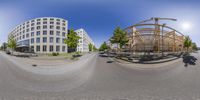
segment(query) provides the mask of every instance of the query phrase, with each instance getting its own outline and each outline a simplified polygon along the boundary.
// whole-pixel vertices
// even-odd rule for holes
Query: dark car
[[[11,54],[11,51],[10,50],[6,50],[6,54]]]

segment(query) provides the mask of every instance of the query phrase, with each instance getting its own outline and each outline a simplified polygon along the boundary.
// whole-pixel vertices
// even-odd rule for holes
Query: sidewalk
[[[132,60],[124,59],[122,58],[123,59],[114,58],[114,60],[120,63],[130,63],[143,64],[156,64],[168,62],[178,59],[180,59],[180,57],[172,57],[163,59],[156,60],[146,61],[142,61],[134,59]]]
[[[132,69],[147,70],[157,69],[164,68],[174,67],[170,65],[177,63],[182,63],[182,59],[177,57],[173,57],[173,58],[164,59],[151,61],[146,61],[142,63],[139,63],[139,62],[135,60],[135,62],[130,62],[125,60],[114,58],[107,58],[111,61],[115,61],[116,63],[117,64],[123,67],[129,68]]]
[[[163,68],[174,67],[170,65],[177,63],[182,63],[182,59],[177,59],[169,62],[160,63],[148,64],[131,63],[124,62],[126,63],[122,62],[117,62],[119,61],[115,62],[123,67],[126,67],[132,69],[147,70],[158,69]]]
[[[3,52],[0,52],[1,57],[2,56],[18,67],[18,68],[12,69],[17,70],[25,70],[29,72],[40,74],[60,74],[68,72],[71,72],[75,70],[79,69],[83,67],[88,63],[94,58],[96,54],[87,54],[82,56],[79,60],[70,62],[66,60],[37,60],[30,58],[24,58],[12,56],[8,55]],[[35,64],[38,66],[33,66],[33,64]]]

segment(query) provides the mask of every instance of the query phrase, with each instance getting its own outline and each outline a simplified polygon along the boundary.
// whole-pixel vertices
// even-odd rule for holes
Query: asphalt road
[[[125,67],[114,62],[112,63],[108,63],[109,59],[104,57],[100,57],[97,55],[86,65],[89,67],[84,67],[81,72],[79,72],[70,77],[66,74],[62,74],[61,76],[56,76],[56,77],[48,75],[37,75],[38,79],[33,79],[30,75],[26,75],[27,72],[22,70],[18,71],[13,70],[16,66],[13,64],[0,53],[0,100],[50,100],[200,100],[200,61],[199,63],[200,56],[199,52],[194,54],[197,60],[193,66],[189,64],[186,68],[183,63],[181,59],[181,61],[165,66],[161,68],[147,69],[139,69],[129,68]],[[83,74],[77,74],[79,73],[85,73]],[[23,73],[25,74],[18,74]]]

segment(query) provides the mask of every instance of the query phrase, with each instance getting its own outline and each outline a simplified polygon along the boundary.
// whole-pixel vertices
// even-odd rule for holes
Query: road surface
[[[29,75],[25,70],[15,70],[15,68],[19,68],[11,62],[0,53],[0,100],[64,100],[200,100],[200,63],[198,59],[195,65],[189,65],[185,67],[181,59],[178,62],[165,66],[161,68],[145,69],[132,68],[124,67],[123,64],[119,64],[114,62],[106,62],[110,60],[105,57],[100,57],[97,55],[94,56],[91,61],[87,63],[86,67],[80,71],[76,72],[72,75],[62,74],[58,76],[50,75],[39,75],[33,74]],[[199,53],[195,53],[195,58],[200,59]]]

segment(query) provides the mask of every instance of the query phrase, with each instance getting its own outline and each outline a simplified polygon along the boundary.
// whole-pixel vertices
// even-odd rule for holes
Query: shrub
[[[60,54],[58,53],[53,52],[52,55],[53,56],[58,56]]]

